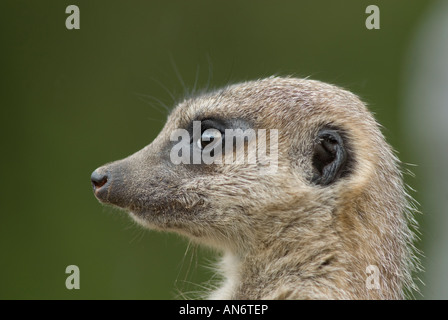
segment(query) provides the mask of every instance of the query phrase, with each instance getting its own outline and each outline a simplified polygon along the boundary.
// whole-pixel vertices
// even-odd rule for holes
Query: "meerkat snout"
[[[95,195],[100,198],[101,198],[100,193],[104,193],[108,188],[109,187],[107,183],[109,179],[107,173],[102,173],[98,170],[96,170],[92,173],[91,178],[92,185]]]
[[[317,81],[292,78],[271,77],[266,79],[236,84],[183,101],[171,112],[163,129],[152,143],[129,157],[106,165],[94,171],[91,177],[95,195],[101,202],[111,204],[127,210],[137,222],[151,229],[172,231],[186,236],[202,244],[216,248],[223,253],[221,268],[225,278],[220,288],[209,294],[210,298],[229,299],[403,299],[405,290],[414,288],[411,274],[417,265],[413,244],[413,233],[410,229],[411,218],[398,160],[384,138],[374,118],[357,96],[338,87]],[[370,286],[369,270],[377,270],[375,287]]]

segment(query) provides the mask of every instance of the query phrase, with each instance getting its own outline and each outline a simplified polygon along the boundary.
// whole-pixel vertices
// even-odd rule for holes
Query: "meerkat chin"
[[[338,87],[317,81],[292,78],[272,77],[233,85],[185,100],[174,108],[160,134],[147,147],[124,159],[104,165],[93,172],[91,178],[95,195],[101,202],[126,209],[137,222],[151,229],[166,230],[184,235],[200,243],[220,250],[223,254],[220,267],[225,279],[219,289],[209,294],[212,299],[403,299],[406,291],[415,289],[411,274],[418,265],[414,253],[412,225],[413,221],[397,158],[385,140],[376,121],[363,102],[355,95]]]

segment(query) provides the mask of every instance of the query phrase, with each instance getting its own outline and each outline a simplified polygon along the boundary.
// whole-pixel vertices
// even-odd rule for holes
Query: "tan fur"
[[[222,287],[209,295],[214,299],[403,299],[406,291],[415,289],[411,275],[417,264],[414,254],[413,237],[410,227],[414,222],[411,215],[398,160],[384,138],[375,120],[362,102],[353,94],[338,87],[317,81],[292,78],[271,77],[266,79],[238,84],[183,101],[172,111],[162,132],[149,146],[127,158],[100,168],[99,173],[117,168],[124,173],[126,185],[118,201],[99,199],[127,209],[138,222],[150,228],[177,232],[223,252],[223,261],[220,266],[225,278]],[[250,120],[256,128],[279,129],[279,162],[276,174],[265,174],[262,164],[228,165],[214,165],[202,171],[191,171],[185,166],[172,166],[161,160],[161,156],[173,130],[184,127],[197,118],[241,118]],[[329,186],[320,186],[309,183],[312,172],[311,156],[318,130],[327,123],[343,129],[346,134],[353,159],[353,171]],[[380,272],[380,289],[368,289],[366,268],[370,265],[377,266]]]

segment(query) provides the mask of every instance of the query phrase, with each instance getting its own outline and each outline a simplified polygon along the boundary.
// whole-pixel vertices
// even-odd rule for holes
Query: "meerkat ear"
[[[323,128],[319,131],[317,136],[318,140],[314,147],[312,161],[314,172],[314,174],[311,181],[316,184],[325,186],[335,182],[342,174],[346,165],[347,159],[347,153],[343,139],[338,131],[334,129]]]

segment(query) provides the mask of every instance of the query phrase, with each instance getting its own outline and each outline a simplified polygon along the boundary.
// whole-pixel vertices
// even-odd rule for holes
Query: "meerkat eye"
[[[197,141],[197,145],[201,150],[211,143],[214,142],[220,141],[222,137],[222,132],[217,129],[212,128],[204,131],[201,136]]]

